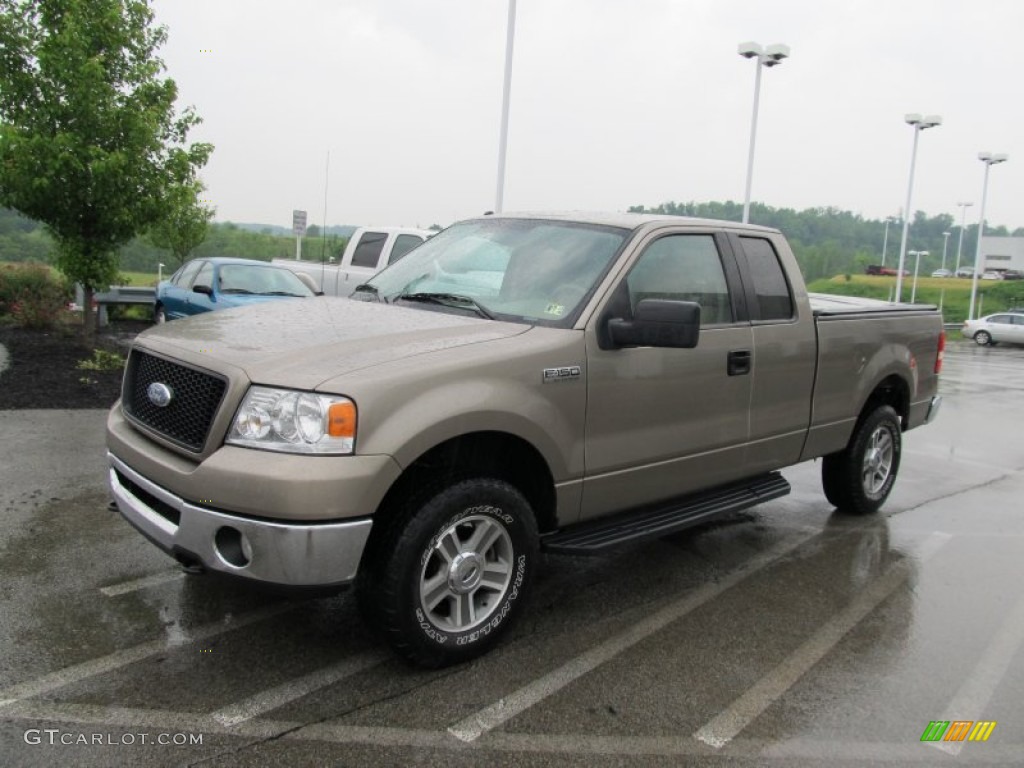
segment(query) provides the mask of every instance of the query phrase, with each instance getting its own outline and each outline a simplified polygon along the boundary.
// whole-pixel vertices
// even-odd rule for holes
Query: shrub
[[[17,325],[30,328],[52,328],[60,317],[71,297],[71,287],[64,281],[54,276],[50,269],[41,264],[8,264],[0,270],[0,316],[10,315]]]

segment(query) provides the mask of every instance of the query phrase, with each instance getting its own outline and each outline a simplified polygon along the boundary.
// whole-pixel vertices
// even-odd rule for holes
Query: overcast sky
[[[1024,1],[1007,0],[518,0],[504,210],[617,210],[669,201],[743,200],[755,67],[736,53],[741,41],[789,44],[792,58],[763,73],[752,198],[775,207],[837,207],[875,219],[898,213],[905,201],[914,131],[902,121],[906,112],[940,114],[945,123],[920,134],[912,208],[959,217],[958,201],[971,201],[968,224],[979,215],[984,168],[978,151],[1008,152],[1010,160],[991,169],[986,219],[993,225],[1024,226],[1024,101],[1022,45]],[[180,105],[193,104],[205,121],[191,136],[217,146],[203,175],[219,220],[290,225],[292,209],[307,209],[311,224],[324,222],[325,163],[330,153],[326,217],[328,224],[444,224],[494,208],[508,0],[154,0],[157,19],[170,33],[161,55],[180,89]]]

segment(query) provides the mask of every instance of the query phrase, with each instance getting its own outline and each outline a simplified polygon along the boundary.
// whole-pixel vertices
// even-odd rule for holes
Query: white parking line
[[[905,582],[912,569],[938,552],[953,537],[943,533],[933,533],[925,541],[913,558],[903,560],[861,592],[846,608],[835,615],[798,648],[718,715],[693,734],[696,739],[717,749],[726,745],[793,685],[828,653],[844,636],[867,616],[884,600]]]
[[[1020,599],[995,634],[966,680],[946,707],[944,716],[940,720],[965,720],[969,718],[981,719],[984,710],[1024,641],[1024,599]],[[926,742],[930,745],[953,755],[958,755],[965,742]]]
[[[745,579],[777,561],[821,532],[817,530],[782,542],[748,561],[742,566],[716,582],[706,584],[641,621],[619,634],[578,656],[549,673],[450,727],[447,731],[462,741],[473,742],[484,734],[557,692],[574,681],[739,583]]]
[[[100,588],[99,592],[108,597],[115,597],[153,586],[157,586],[184,578],[185,574],[179,570],[160,573]]]
[[[130,648],[120,650],[105,656],[65,668],[36,679],[20,683],[0,691],[0,708],[23,699],[49,692],[94,676],[116,670],[168,649],[188,643],[202,640],[272,618],[295,608],[294,604],[283,603],[236,617],[229,616],[222,620],[195,628],[176,641],[163,637],[145,642]]]
[[[381,663],[387,656],[381,652],[368,652],[347,658],[337,664],[324,668],[258,693],[241,701],[222,708],[211,715],[217,722],[227,727],[232,727],[282,706]]]

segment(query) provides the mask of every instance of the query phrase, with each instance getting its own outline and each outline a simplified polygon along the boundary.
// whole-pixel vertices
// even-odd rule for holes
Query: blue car
[[[243,306],[270,300],[313,297],[316,292],[288,269],[257,260],[217,257],[195,259],[186,263],[167,280],[160,282],[157,288],[154,317],[156,323],[215,310]]]

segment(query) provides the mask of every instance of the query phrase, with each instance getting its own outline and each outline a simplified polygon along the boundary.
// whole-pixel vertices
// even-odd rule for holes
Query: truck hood
[[[136,344],[152,351],[222,371],[225,363],[243,371],[254,383],[312,390],[325,381],[356,370],[459,346],[496,340],[522,334],[531,326],[421,309],[355,301],[343,298],[322,297],[303,301],[272,302],[256,306],[207,313],[153,327],[137,336]]]

